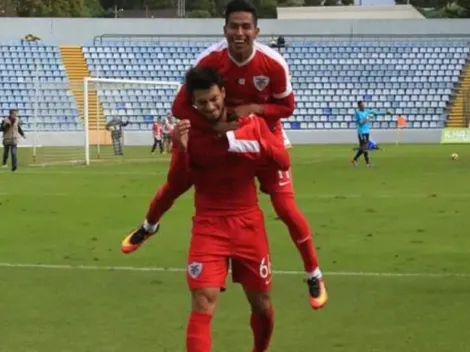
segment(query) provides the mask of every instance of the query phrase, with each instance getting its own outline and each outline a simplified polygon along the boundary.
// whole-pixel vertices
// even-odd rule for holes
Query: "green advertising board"
[[[460,144],[469,143],[470,145],[470,128],[444,128],[441,132],[441,143],[444,144]]]

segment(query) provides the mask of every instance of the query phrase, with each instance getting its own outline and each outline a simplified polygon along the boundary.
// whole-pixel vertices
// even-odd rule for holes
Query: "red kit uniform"
[[[158,122],[156,121],[155,121],[152,126],[152,130],[154,138],[158,140],[162,140],[163,133],[162,132],[162,128]]]
[[[188,259],[187,276],[189,287],[193,289],[207,287],[217,287],[224,288],[230,260],[233,273],[233,281],[241,284],[251,290],[269,290],[271,282],[269,250],[263,215],[259,207],[255,182],[256,169],[259,163],[268,163],[285,170],[290,167],[289,156],[282,143],[270,131],[265,121],[257,116],[240,119],[242,125],[238,130],[227,132],[226,136],[207,129],[191,128],[187,152],[181,152],[173,148],[172,167],[178,169],[180,177],[184,178],[183,169],[188,173],[195,188],[195,215],[193,219],[192,235]]]
[[[295,103],[293,95],[289,69],[285,60],[277,51],[263,44],[254,43],[254,51],[251,57],[243,63],[237,63],[231,56],[228,51],[227,41],[224,40],[208,48],[196,60],[193,66],[214,68],[224,79],[224,87],[226,91],[226,102],[228,106],[235,106],[253,103],[264,105],[264,118],[275,135],[282,141],[284,140],[282,126],[279,119],[288,117],[292,115]],[[272,167],[260,165],[257,174],[262,190],[268,193],[276,192],[293,193],[293,187],[289,172],[280,172]],[[172,114],[181,119],[191,119],[191,116],[195,116],[192,104],[183,85],[175,98],[172,109]],[[195,121],[191,120],[191,124],[200,124],[207,127],[207,122],[200,119]]]

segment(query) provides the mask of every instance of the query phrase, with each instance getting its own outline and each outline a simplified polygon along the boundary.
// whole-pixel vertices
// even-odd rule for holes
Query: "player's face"
[[[364,103],[360,103],[358,106],[360,110],[363,110],[365,108],[365,104]]]
[[[254,40],[257,38],[259,31],[255,24],[254,18],[252,14],[248,12],[235,12],[230,15],[224,28],[224,34],[229,45],[229,50],[232,55],[236,57],[244,56],[248,57],[252,54]]]
[[[204,115],[208,120],[215,122],[221,117],[224,108],[225,90],[215,85],[210,88],[206,90],[198,90],[194,91],[193,96],[194,105],[198,111]]]

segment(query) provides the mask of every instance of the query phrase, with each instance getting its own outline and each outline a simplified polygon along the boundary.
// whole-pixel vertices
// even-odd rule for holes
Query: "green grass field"
[[[470,204],[470,149],[466,146],[418,145],[383,146],[385,150],[371,153],[375,168],[352,167],[349,161],[353,153],[350,145],[297,147],[292,150],[297,199],[315,231],[315,239],[329,289],[330,303],[324,310],[314,311],[309,308],[301,263],[284,226],[276,218],[266,195],[259,195],[266,214],[272,250],[273,268],[278,272],[274,278],[273,298],[276,312],[276,326],[271,351],[378,352],[468,352],[470,348]],[[189,301],[184,272],[164,268],[182,269],[185,265],[192,211],[191,193],[182,197],[163,221],[161,231],[138,252],[125,256],[120,253],[119,244],[124,235],[142,221],[151,196],[166,174],[167,160],[161,157],[148,158],[148,149],[135,148],[127,153],[142,159],[137,162],[96,163],[90,167],[29,167],[22,165],[16,173],[0,169],[0,352],[123,352],[134,351],[183,352]],[[214,352],[247,352],[251,350],[248,308],[239,287],[231,284],[222,298],[213,323]],[[22,162],[28,164],[28,150],[21,149]],[[460,153],[459,161],[449,160],[452,152]]]

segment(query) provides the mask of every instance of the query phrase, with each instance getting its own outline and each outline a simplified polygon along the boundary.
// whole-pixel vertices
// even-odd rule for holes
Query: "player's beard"
[[[217,117],[214,119],[209,119],[209,123],[214,125],[218,123],[218,122],[222,120],[222,119],[226,114],[226,107],[224,106],[221,110],[221,112],[218,117]]]

